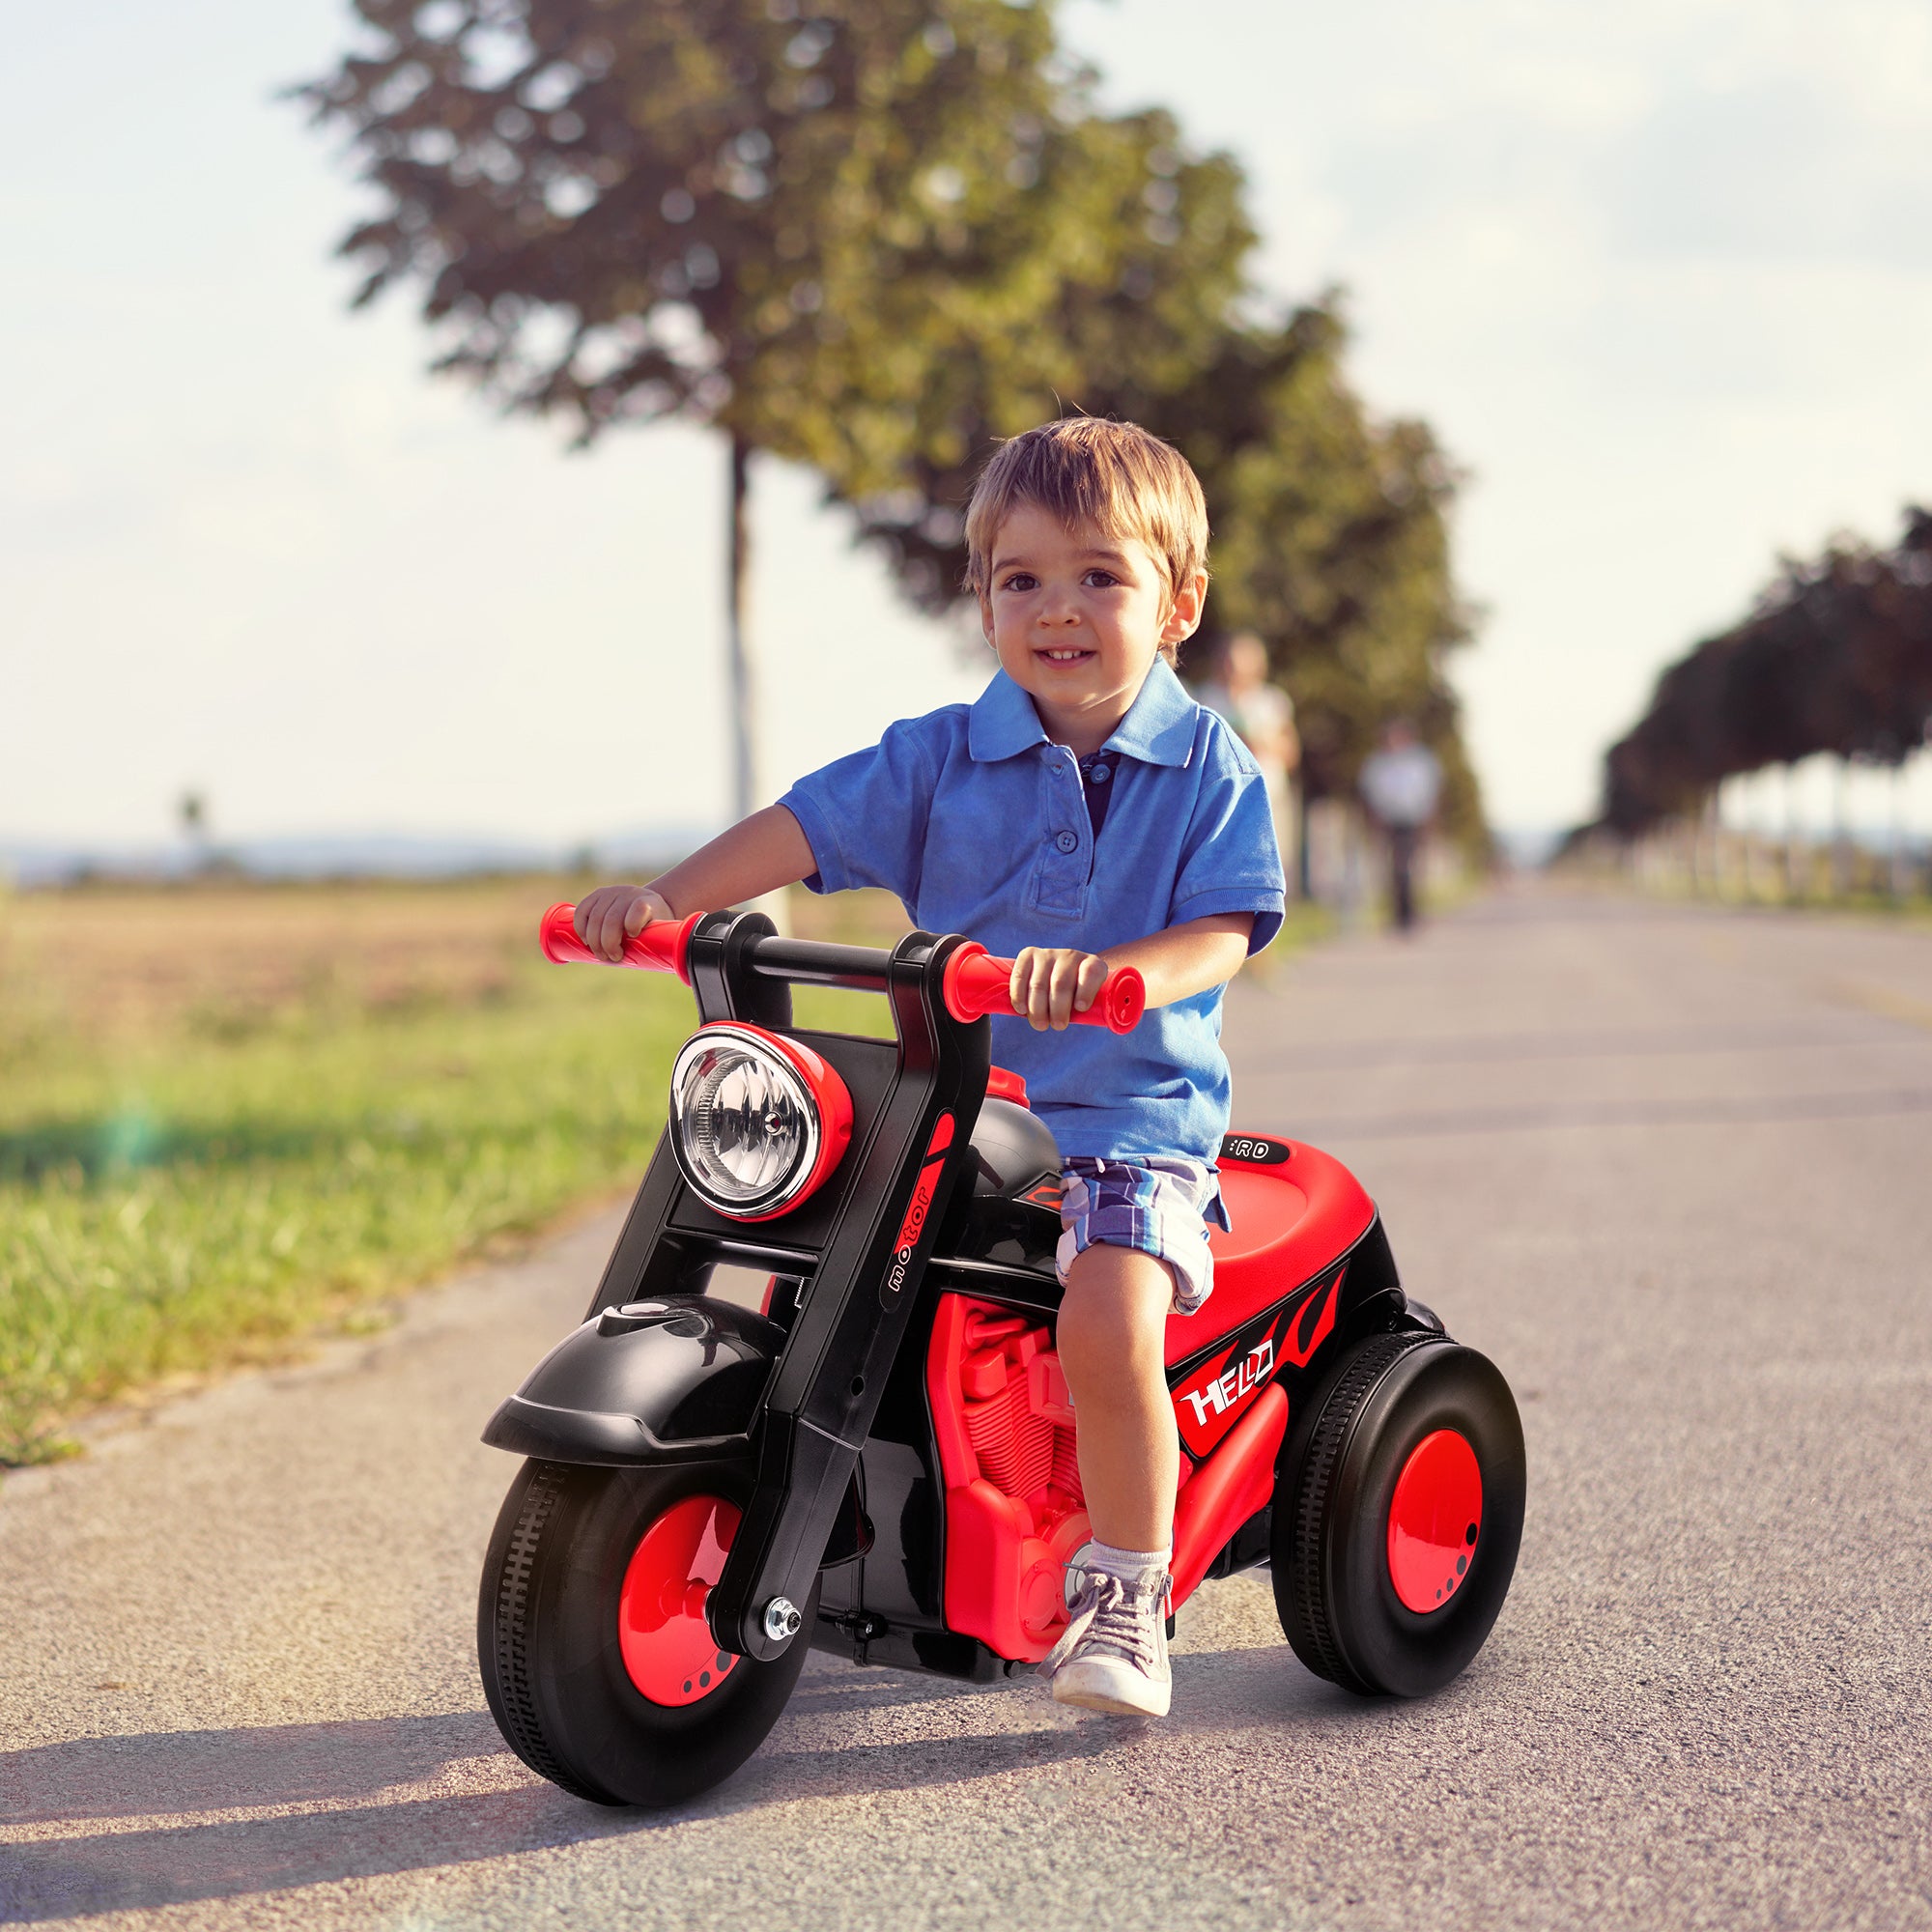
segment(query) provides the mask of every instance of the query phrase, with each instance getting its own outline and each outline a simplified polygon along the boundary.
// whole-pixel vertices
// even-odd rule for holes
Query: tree
[[[358,301],[405,280],[422,285],[424,318],[447,342],[438,366],[470,377],[512,408],[564,412],[587,442],[614,424],[679,415],[716,425],[731,445],[729,608],[740,810],[753,803],[751,670],[744,627],[747,470],[754,448],[812,464],[921,608],[950,608],[960,589],[964,503],[991,443],[1069,407],[1137,419],[1179,444],[1201,471],[1219,530],[1217,610],[1264,634],[1305,712],[1316,788],[1344,789],[1386,716],[1414,716],[1445,759],[1451,817],[1481,824],[1443,659],[1467,629],[1449,576],[1443,513],[1454,479],[1421,424],[1373,425],[1339,373],[1345,335],[1331,304],[1258,321],[1241,173],[1226,155],[1192,155],[1164,111],[1108,117],[1093,110],[1092,75],[1058,55],[1047,0],[355,0],[373,43],[303,92],[322,122],[346,128],[384,206],[342,244],[371,266]]]
[[[1662,673],[1646,714],[1606,754],[1602,825],[1627,838],[1697,808],[1725,778],[1823,753],[1897,767],[1924,743],[1932,712],[1932,515],[1909,508],[1902,541],[1889,553],[1839,536],[1812,563],[1787,557],[1747,616],[1730,630],[1706,640]]]
[[[586,443],[615,424],[681,417],[716,426],[729,441],[727,628],[735,723],[735,809],[755,804],[753,674],[745,623],[749,458],[755,449],[810,462],[834,444],[879,467],[897,461],[927,368],[918,316],[971,312],[970,284],[982,266],[975,233],[1025,205],[1065,80],[1054,71],[1051,8],[984,0],[355,0],[370,43],[300,92],[321,123],[344,130],[383,206],[347,235],[340,251],[369,265],[357,304],[401,282],[421,287],[423,317],[444,343],[436,367],[469,378],[511,409],[563,414]]]

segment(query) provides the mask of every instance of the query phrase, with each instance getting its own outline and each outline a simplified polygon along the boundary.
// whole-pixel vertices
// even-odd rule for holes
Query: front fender
[[[777,1323],[733,1304],[703,1296],[669,1294],[601,1311],[554,1349],[490,1420],[481,1437],[486,1444],[526,1456],[577,1464],[629,1465],[715,1457],[719,1452],[749,1452],[751,1430],[785,1335]]]

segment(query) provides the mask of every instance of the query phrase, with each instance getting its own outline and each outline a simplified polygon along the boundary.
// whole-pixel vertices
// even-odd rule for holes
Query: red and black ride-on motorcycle
[[[1065,1626],[1064,1563],[1088,1537],[1070,1404],[1054,1347],[1060,1156],[1015,1077],[990,1065],[988,1012],[1008,1012],[1008,966],[962,938],[911,933],[890,952],[780,939],[760,914],[711,914],[645,929],[626,963],[678,972],[695,989],[702,1021],[672,1067],[669,1122],[582,1322],[490,1420],[485,1441],[526,1456],[492,1535],[480,1589],[479,1652],[485,1692],[504,1738],[532,1769],[576,1794],[610,1804],[671,1803],[722,1780],[757,1747],[784,1706],[809,1648],[984,1683],[1038,1662]],[[1183,1453],[1171,1565],[1177,1605],[1206,1578],[1267,1562],[1287,1639],[1308,1668],[1359,1693],[1422,1694],[1454,1678],[1485,1641],[1512,1580],[1526,1480],[1520,1419],[1503,1377],[1403,1293],[1375,1206],[1344,1166],[1312,1147],[1261,1135],[1230,1135],[1220,1156],[1234,1234],[1215,1234],[1216,1290],[1201,1315],[1169,1322],[1166,1360]],[[792,983],[869,988],[890,1002],[895,1040],[802,1031],[791,1024]],[[1136,974],[1113,973],[1085,1021],[1131,1027],[1145,998]],[[590,960],[563,905],[543,922],[549,957]]]

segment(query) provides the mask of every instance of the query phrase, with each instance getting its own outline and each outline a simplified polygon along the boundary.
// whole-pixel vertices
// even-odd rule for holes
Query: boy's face
[[[1022,502],[1008,515],[992,546],[987,586],[980,599],[983,629],[1004,668],[1032,697],[1050,737],[1081,754],[1099,749],[1135,699],[1163,643],[1179,643],[1198,627],[1206,592],[1205,570],[1170,598],[1165,570],[1142,541],[1109,535],[1090,525],[1068,528],[1047,509]]]

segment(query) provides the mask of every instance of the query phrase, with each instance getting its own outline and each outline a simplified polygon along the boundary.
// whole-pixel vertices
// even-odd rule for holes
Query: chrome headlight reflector
[[[688,1040],[674,1063],[670,1084],[671,1143],[674,1156],[687,1183],[716,1211],[739,1220],[765,1219],[785,1211],[810,1194],[837,1163],[851,1136],[851,1105],[843,1081],[822,1057],[795,1040],[740,1023],[720,1021],[702,1028]]]

